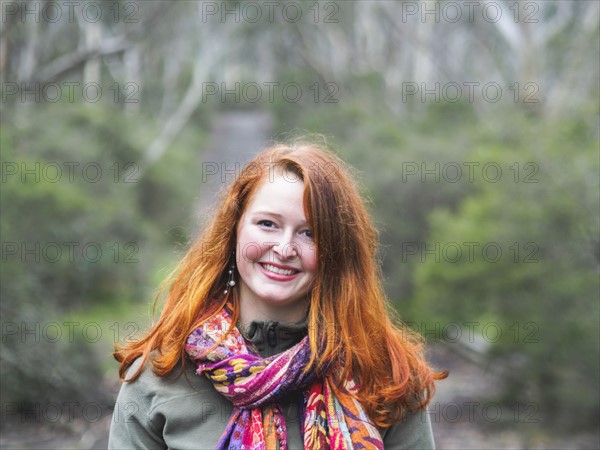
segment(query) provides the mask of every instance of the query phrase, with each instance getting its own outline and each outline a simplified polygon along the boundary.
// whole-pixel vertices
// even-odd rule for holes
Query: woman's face
[[[258,187],[246,208],[237,228],[237,248],[236,257],[237,267],[240,277],[240,296],[243,310],[251,309],[256,317],[284,320],[300,320],[306,309],[308,296],[316,276],[316,258],[314,242],[304,213],[303,204],[304,183],[293,173],[279,171],[264,180]]]

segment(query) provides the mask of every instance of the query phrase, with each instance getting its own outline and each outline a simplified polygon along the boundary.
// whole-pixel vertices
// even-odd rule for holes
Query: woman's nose
[[[281,240],[276,243],[273,247],[274,252],[283,260],[292,260],[297,259],[300,255],[300,248],[298,244],[292,240],[292,236],[287,234],[281,236]]]

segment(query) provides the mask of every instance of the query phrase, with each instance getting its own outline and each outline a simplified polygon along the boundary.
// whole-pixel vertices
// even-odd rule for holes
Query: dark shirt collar
[[[238,328],[243,336],[254,344],[261,356],[268,357],[284,351],[290,348],[302,340],[303,337],[307,335],[308,329],[308,316],[296,323],[286,323],[268,320],[264,321],[253,321],[245,326],[241,326],[238,322]]]

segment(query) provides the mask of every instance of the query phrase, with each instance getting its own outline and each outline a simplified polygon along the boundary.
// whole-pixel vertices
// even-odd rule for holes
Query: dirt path
[[[234,111],[221,114],[214,119],[210,141],[205,150],[201,156],[202,184],[200,192],[197,212],[201,223],[210,213],[219,191],[231,182],[249,160],[268,143],[272,133],[273,120],[268,112],[246,111]]]
[[[491,368],[482,368],[460,357],[445,344],[431,345],[431,360],[436,368],[450,371],[450,376],[437,384],[437,392],[429,408],[437,449],[475,450],[486,449],[556,449],[591,450],[600,448],[600,436],[596,433],[586,433],[565,435],[558,438],[552,435],[554,430],[544,425],[541,413],[534,402],[517,402],[503,406],[492,399],[499,390],[501,380]]]

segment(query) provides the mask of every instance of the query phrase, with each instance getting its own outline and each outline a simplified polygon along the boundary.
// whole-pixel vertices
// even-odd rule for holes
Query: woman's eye
[[[262,220],[258,222],[258,225],[260,225],[264,226],[268,228],[270,228],[274,226],[274,223],[272,221],[268,220]]]
[[[307,238],[312,239],[313,239],[313,234],[311,230],[305,230],[303,233]]]

